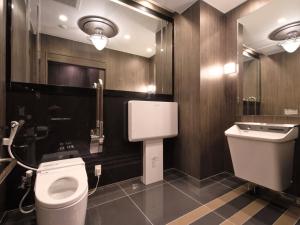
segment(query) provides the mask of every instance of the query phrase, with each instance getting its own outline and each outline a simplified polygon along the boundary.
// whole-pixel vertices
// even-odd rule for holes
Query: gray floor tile
[[[217,175],[216,175],[209,178],[213,179],[217,181],[220,181],[224,179],[232,176],[232,174],[225,172],[223,173],[221,173]]]
[[[231,177],[228,177],[219,181],[220,182],[223,184],[232,188],[235,188],[244,184],[248,182],[234,176]]]
[[[223,218],[219,216],[214,213],[211,213],[205,216],[193,223],[191,224],[194,225],[218,225],[224,221],[226,219],[223,219]]]
[[[15,210],[8,213],[6,218],[4,221],[4,225],[37,225],[36,220],[35,212],[28,214],[25,215],[19,212],[19,210]]]
[[[86,225],[152,225],[143,215],[134,205],[128,197],[125,197],[90,209],[87,212]]]
[[[172,181],[177,179],[179,178],[186,177],[187,175],[179,171],[174,169],[171,169],[164,172],[164,180],[169,181],[167,182],[172,182]]]
[[[99,189],[94,193],[94,194],[89,197],[88,202],[88,208],[93,207],[97,205],[102,204],[108,201],[111,201],[117,199],[121,197],[125,197],[126,196],[125,194],[118,185],[115,184],[107,186],[97,188]]]
[[[179,179],[175,181],[170,184],[175,186],[182,191],[195,199],[201,203],[204,204],[232,190],[232,189],[214,181],[215,180],[209,179],[207,179],[199,182],[195,182],[191,179]]]
[[[136,178],[134,179],[133,179],[120,183],[120,185],[124,190],[127,194],[132,194],[138,192],[155,187],[163,184],[165,182],[163,181],[148,185],[146,185],[142,183],[140,178]]]
[[[198,204],[168,184],[164,184],[164,185],[132,195],[131,197],[139,207],[146,215],[152,222],[152,223],[156,225],[165,224],[175,219],[196,208],[200,206]]]

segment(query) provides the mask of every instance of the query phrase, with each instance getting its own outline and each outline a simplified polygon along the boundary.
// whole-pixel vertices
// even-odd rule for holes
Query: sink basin
[[[298,137],[298,127],[294,124],[277,124],[255,123],[236,123],[232,127],[225,131],[229,146],[233,164],[235,175],[241,178],[276,191],[282,191],[286,189],[290,186],[292,177],[294,156],[295,141]]]

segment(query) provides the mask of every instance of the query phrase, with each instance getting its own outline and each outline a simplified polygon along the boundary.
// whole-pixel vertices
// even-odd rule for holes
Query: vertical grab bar
[[[94,87],[96,90],[96,126],[95,130],[92,130],[91,133],[91,150],[90,148],[91,153],[95,153],[102,152],[103,145],[104,141],[104,132],[103,109],[103,92],[104,90],[102,78],[101,80],[100,78],[98,83],[94,83]]]

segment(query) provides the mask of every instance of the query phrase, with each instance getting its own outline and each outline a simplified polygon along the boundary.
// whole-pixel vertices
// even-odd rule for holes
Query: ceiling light
[[[66,22],[68,19],[69,18],[65,15],[61,14],[60,16],[59,14],[59,20],[64,21],[62,22]]]
[[[151,52],[153,51],[152,48],[147,48],[146,51],[150,53]]]
[[[300,27],[300,21],[296,21],[282,26],[273,31],[269,36],[269,40],[270,39],[274,41],[280,41],[279,46],[280,46],[287,52],[292,53],[296,51],[300,46],[300,35],[299,31]]]
[[[300,38],[292,38],[288,39],[284,42],[279,45],[286,51],[290,53],[292,53],[296,51],[300,46]]]
[[[78,25],[81,30],[85,33],[89,35],[90,40],[97,50],[101,51],[102,50],[107,46],[109,38],[111,38],[117,35],[119,30],[116,24],[109,20],[103,17],[95,16],[87,16],[80,18],[78,21]]]
[[[280,18],[276,21],[280,24],[281,24],[285,22],[286,22],[287,19],[283,17],[281,18]]]
[[[100,33],[96,34],[90,35],[90,39],[93,44],[97,50],[101,51],[102,50],[107,46],[108,42],[108,38]]]
[[[124,34],[124,39],[128,40],[132,37],[130,35],[126,34],[125,36]]]

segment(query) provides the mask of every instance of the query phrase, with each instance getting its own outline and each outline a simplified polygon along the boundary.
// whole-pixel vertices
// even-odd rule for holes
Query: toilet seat
[[[88,186],[87,177],[84,165],[76,165],[72,166],[51,169],[43,170],[38,171],[35,188],[36,203],[40,206],[46,208],[53,209],[57,209],[72,205],[81,199],[88,191]]]

